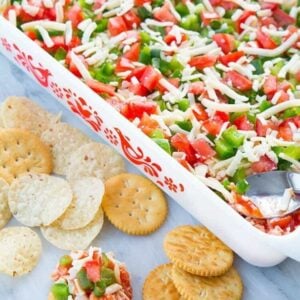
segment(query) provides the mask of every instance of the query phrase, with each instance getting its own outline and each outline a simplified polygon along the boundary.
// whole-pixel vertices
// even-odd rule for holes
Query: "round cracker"
[[[90,176],[99,178],[104,181],[111,177],[119,174],[125,172],[125,166],[124,161],[120,155],[114,150],[110,147],[106,145],[99,143],[89,143],[81,147],[71,155],[69,162],[70,164],[67,171],[67,177],[70,181],[72,179]]]
[[[99,179],[94,177],[87,177],[75,180],[71,182],[71,186],[73,193],[73,198],[72,202],[66,211],[54,224],[57,225],[63,229],[68,230],[72,230],[82,228],[89,224],[94,218],[101,204],[104,193],[104,186],[103,182]]]
[[[87,225],[86,227],[74,230],[64,230],[57,226],[41,227],[41,231],[46,240],[47,240],[52,244],[58,248],[66,250],[83,250],[87,248],[100,232],[103,225],[104,218],[102,209],[100,208],[94,218],[92,222]]]
[[[52,169],[52,157],[50,149],[35,135],[31,132],[20,129],[0,129],[0,149],[1,153],[0,160],[0,177],[10,184],[15,178],[22,174],[27,172],[40,173],[51,173]]]
[[[178,268],[173,264],[172,276],[173,282],[175,286],[180,293],[185,299],[190,300],[230,300],[238,300],[242,298],[243,288],[242,281],[237,271],[233,267],[226,273],[221,276],[207,277],[196,276]]]
[[[50,225],[64,213],[72,201],[72,193],[71,188],[68,182],[61,178],[44,174],[36,174],[31,173],[21,176],[12,183],[9,189],[8,196],[9,206],[12,213],[16,219],[24,225],[31,226]]]
[[[149,273],[144,283],[143,290],[143,300],[166,300],[164,299],[173,300],[183,300],[184,298],[180,296],[180,295],[172,281],[172,264],[164,264],[157,267]]]
[[[105,194],[103,199],[102,206],[106,215],[112,224],[120,230],[126,233],[134,235],[146,235],[156,230],[162,225],[166,218],[168,209],[166,200],[161,190],[150,181],[144,177],[135,174],[123,173],[107,180],[105,184]]]
[[[19,276],[27,273],[31,271],[37,264],[39,260],[42,250],[42,245],[39,237],[36,232],[26,227],[8,227],[0,230],[0,272],[5,273],[11,276]]]
[[[11,218],[11,214],[8,203],[8,190],[9,186],[4,180],[0,178],[0,228],[4,227],[8,222]]]
[[[60,122],[51,124],[47,130],[43,132],[41,138],[43,142],[47,144],[51,148],[53,156],[54,163],[54,167],[53,172],[60,175],[66,175],[67,168],[69,159],[71,154],[80,147],[90,141],[89,137],[84,134],[78,129],[71,126],[65,123]]]
[[[166,236],[164,242],[164,249],[168,257],[171,261],[174,264],[179,268],[196,275],[205,276],[218,276],[223,274],[231,268],[233,261],[233,251],[229,248],[221,241],[203,226],[192,226],[186,225],[184,226],[180,226],[169,232]]]
[[[41,107],[37,104],[31,100],[25,97],[18,97],[12,96],[7,98],[4,102],[2,107],[0,111],[0,116],[3,122],[3,127],[8,128],[18,128],[28,130],[34,133],[39,136],[47,129],[50,123],[54,122],[58,119],[46,111]]]

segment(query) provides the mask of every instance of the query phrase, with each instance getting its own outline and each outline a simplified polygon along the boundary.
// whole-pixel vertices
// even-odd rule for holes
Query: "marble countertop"
[[[196,220],[169,198],[169,215],[165,224],[155,233],[146,237],[136,237],[125,235],[117,230],[106,220],[101,234],[94,240],[93,245],[102,247],[105,251],[113,250],[119,260],[125,261],[131,273],[134,291],[134,299],[138,300],[142,299],[141,293],[143,282],[149,271],[158,265],[167,261],[162,246],[163,239],[166,233],[177,225],[186,224],[197,224]],[[237,257],[235,261],[235,265],[241,274],[244,284],[244,300],[300,300],[300,263],[289,259],[277,266],[270,268],[258,268],[250,265],[241,259]],[[0,274],[0,300],[40,300],[47,299],[50,282],[49,277],[58,259],[65,251],[57,249],[43,239],[43,252],[39,264],[29,275],[18,278],[11,278]],[[4,57],[0,55],[0,103],[9,95],[26,96],[34,100],[51,112],[63,111],[63,120],[82,130],[96,140],[101,140],[95,134],[80,122],[50,95],[15,66],[7,61]],[[128,164],[128,171],[139,173],[136,169]],[[17,225],[17,221],[12,220],[8,226]]]

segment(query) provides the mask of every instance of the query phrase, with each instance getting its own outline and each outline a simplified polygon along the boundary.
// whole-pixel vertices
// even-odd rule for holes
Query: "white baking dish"
[[[272,236],[261,232],[245,220],[219,197],[173,159],[100,97],[62,66],[53,58],[2,17],[0,15],[0,51],[37,81],[58,99],[57,100],[74,112],[78,117],[88,125],[154,182],[158,185],[185,209],[213,232],[246,261],[257,266],[272,266],[277,264],[289,257],[300,261],[300,228],[285,236]]]

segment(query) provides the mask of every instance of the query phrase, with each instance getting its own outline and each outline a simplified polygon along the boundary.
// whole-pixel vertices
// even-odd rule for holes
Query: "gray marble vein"
[[[132,275],[135,299],[142,299],[141,292],[143,281],[150,270],[158,264],[168,262],[162,248],[163,238],[169,230],[180,224],[194,224],[198,222],[177,205],[174,201],[170,200],[169,205],[170,212],[167,221],[162,228],[155,233],[147,237],[134,237],[123,234],[111,226],[107,220],[99,237],[94,242],[94,246],[100,246],[105,250],[113,250],[119,259],[125,261]],[[289,259],[277,266],[270,268],[258,268],[250,265],[237,257],[234,263],[242,276],[245,288],[243,300],[300,300],[300,263]],[[43,251],[40,263],[29,275],[13,279],[0,274],[0,300],[40,300],[47,299],[50,282],[49,277],[59,257],[65,252],[57,249],[43,239]],[[81,129],[95,139],[100,140],[97,136],[57,102],[43,89],[15,66],[7,61],[4,57],[0,55],[0,103],[9,95],[26,96],[35,100],[50,111],[55,113],[62,111],[64,120]],[[134,167],[128,165],[128,171],[138,172]],[[18,224],[14,219],[9,226]]]

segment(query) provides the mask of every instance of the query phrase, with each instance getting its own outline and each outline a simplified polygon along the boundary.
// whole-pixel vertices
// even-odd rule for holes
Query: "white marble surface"
[[[92,244],[96,246],[100,246],[106,251],[113,250],[119,260],[125,261],[132,275],[135,300],[142,300],[141,291],[143,282],[149,271],[157,265],[168,261],[162,249],[163,239],[166,233],[175,226],[182,224],[194,224],[198,222],[170,199],[169,204],[169,215],[165,225],[155,233],[147,237],[132,237],[124,234],[113,228],[107,220],[99,237]],[[258,268],[250,265],[236,257],[235,264],[242,276],[245,288],[243,300],[300,300],[300,263],[288,259],[276,267],[270,268]],[[50,283],[49,276],[59,257],[66,252],[57,249],[43,239],[43,253],[39,264],[29,275],[13,279],[0,274],[0,300],[42,300],[47,298]],[[0,103],[9,95],[26,96],[33,99],[53,113],[63,111],[63,120],[81,129],[87,134],[98,140],[95,134],[83,125],[44,90],[34,82],[15,66],[8,62],[4,57],[0,55]],[[128,165],[128,171],[137,172],[134,167]],[[17,225],[16,221],[12,220],[8,226]]]

